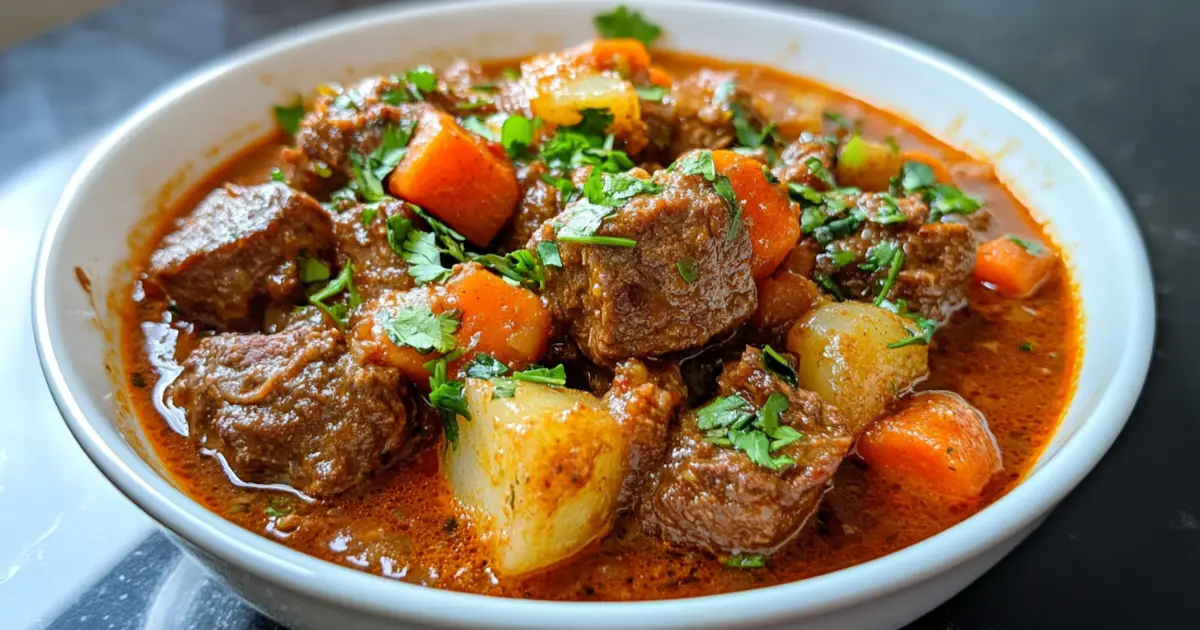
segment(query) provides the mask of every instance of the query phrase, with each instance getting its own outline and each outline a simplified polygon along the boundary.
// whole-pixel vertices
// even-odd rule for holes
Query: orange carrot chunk
[[[751,257],[752,275],[757,281],[770,276],[795,245],[800,235],[800,229],[797,214],[786,197],[781,187],[767,180],[762,163],[752,158],[731,151],[716,150],[711,153],[717,173],[728,177],[742,210],[742,219],[750,237],[752,252]]]
[[[402,293],[384,295],[372,306],[371,315],[360,317],[351,334],[351,347],[357,358],[365,362],[396,367],[412,380],[423,386],[430,374],[425,365],[441,355],[435,351],[422,355],[413,347],[396,345],[388,336],[380,320],[402,308],[427,309],[436,316],[451,311],[457,313],[458,327],[454,334],[456,351],[461,351],[460,356],[448,364],[448,373],[453,379],[479,353],[489,354],[515,370],[521,370],[536,362],[546,352],[551,332],[551,316],[539,297],[527,289],[512,286],[474,262],[456,266],[454,275],[443,285],[421,286]]]
[[[650,55],[644,45],[636,39],[622,38],[613,39],[597,39],[564,51],[564,56],[575,59],[599,71],[613,70],[627,75],[650,71]]]
[[[1056,258],[1055,254],[1046,248],[1013,236],[1004,236],[983,244],[977,249],[974,273],[977,279],[992,286],[1004,296],[1017,298],[1032,295],[1049,275],[1054,266]]]
[[[405,156],[390,176],[387,186],[393,195],[421,206],[459,232],[475,245],[486,246],[512,215],[516,205],[519,189],[514,170],[502,153],[479,136],[467,132],[449,114],[429,108],[422,114]]]
[[[912,395],[899,411],[872,424],[859,439],[857,451],[869,466],[872,474],[879,474],[909,490],[937,496],[968,500],[977,498],[993,475],[1002,469],[1000,450],[981,413],[955,393],[942,391],[930,391]]]

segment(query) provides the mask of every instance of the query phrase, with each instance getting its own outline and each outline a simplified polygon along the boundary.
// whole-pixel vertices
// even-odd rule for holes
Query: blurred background
[[[799,4],[841,13],[890,29],[948,51],[1013,86],[1075,133],[1113,175],[1128,199],[1151,251],[1157,284],[1159,317],[1154,365],[1138,408],[1114,448],[1091,475],[1017,551],[966,591],[912,626],[919,629],[1200,628],[1200,475],[1188,464],[1199,444],[1200,329],[1191,323],[1200,308],[1200,227],[1193,178],[1200,165],[1200,118],[1193,112],[1200,96],[1200,3],[1189,0],[807,0]],[[180,555],[151,522],[102,479],[66,433],[41,379],[29,334],[28,286],[37,239],[65,181],[99,133],[148,94],[198,65],[265,35],[375,2],[364,0],[0,0],[0,270],[0,293],[10,297],[0,313],[0,398],[8,401],[0,432],[0,628],[28,628],[132,630],[152,628],[232,630],[276,628],[236,601]]]

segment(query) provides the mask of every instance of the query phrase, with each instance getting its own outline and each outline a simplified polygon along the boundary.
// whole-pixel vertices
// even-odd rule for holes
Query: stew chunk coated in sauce
[[[134,408],[175,483],[220,516],[298,550],[389,578],[467,592],[540,599],[663,599],[721,593],[792,581],[864,562],[922,540],[970,516],[1010,490],[1036,461],[1065,410],[1075,379],[1079,345],[1075,298],[1060,253],[986,163],[950,148],[897,117],[812,82],[767,68],[651,49],[659,30],[625,9],[596,18],[600,39],[511,61],[459,61],[445,68],[415,67],[349,84],[323,84],[311,98],[275,108],[280,128],[218,169],[157,220],[158,232],[137,254],[131,288],[124,300],[123,354]]]

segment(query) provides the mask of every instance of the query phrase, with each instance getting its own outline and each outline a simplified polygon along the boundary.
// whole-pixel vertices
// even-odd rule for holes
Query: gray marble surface
[[[1189,464],[1200,444],[1200,328],[1192,323],[1200,310],[1200,212],[1193,177],[1200,170],[1200,3],[1189,0],[814,0],[805,3],[860,18],[941,47],[1007,82],[1044,108],[1083,140],[1113,175],[1129,199],[1152,254],[1159,299],[1159,330],[1151,376],[1132,419],[1110,453],[1040,529],[994,570],[914,626],[918,629],[1200,627],[1200,476]],[[129,0],[96,15],[0,53],[0,177],[110,122],[151,91],[206,60],[271,32],[370,2],[349,0]],[[139,606],[119,605],[131,592],[114,577],[99,585],[58,622],[60,628],[143,628],[148,599]],[[177,567],[146,579],[168,582],[178,567],[177,554],[160,536],[145,545],[123,572],[151,566]],[[246,613],[213,619],[188,612],[194,623],[163,627],[270,628],[270,623]],[[193,596],[217,609],[230,609],[228,595],[201,582]]]

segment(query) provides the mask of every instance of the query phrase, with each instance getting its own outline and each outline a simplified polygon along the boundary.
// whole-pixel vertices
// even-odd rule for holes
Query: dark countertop
[[[1200,442],[1200,328],[1191,321],[1200,308],[1200,283],[1194,278],[1200,261],[1200,221],[1190,174],[1200,170],[1200,57],[1193,48],[1200,39],[1200,4],[1187,0],[1056,2],[1041,0],[874,0],[811,0],[805,4],[848,14],[932,44],[962,58],[1012,86],[1057,118],[1097,155],[1128,197],[1151,253],[1157,287],[1158,323],[1154,365],[1135,413],[1105,460],[1023,545],[974,585],[912,626],[923,629],[1198,627],[1200,618],[1200,475],[1186,463]],[[193,66],[268,33],[369,2],[358,0],[131,0],[0,54],[0,173],[9,172],[114,119],[155,88]],[[247,615],[225,628],[265,628],[271,625]],[[143,555],[175,554],[156,536]],[[114,605],[110,598],[94,597],[78,605],[101,608]]]

